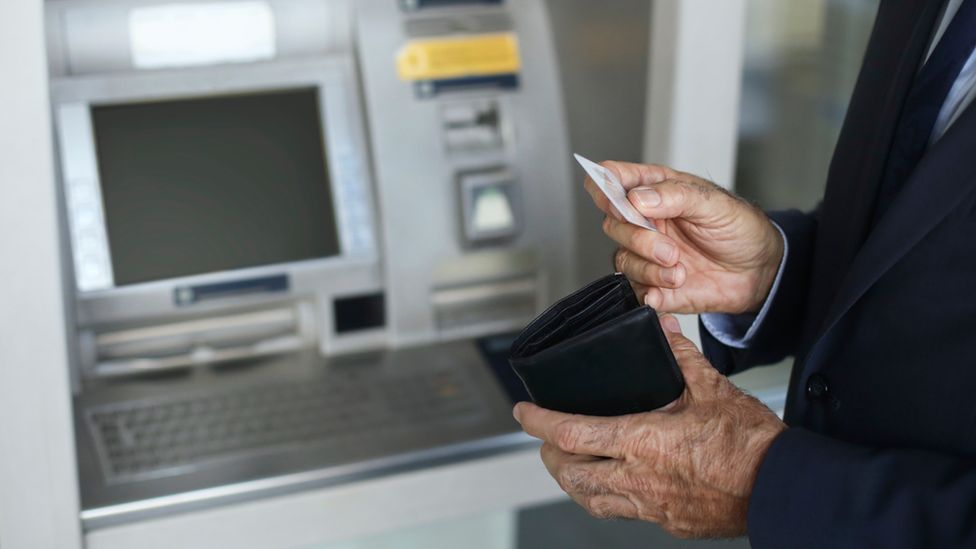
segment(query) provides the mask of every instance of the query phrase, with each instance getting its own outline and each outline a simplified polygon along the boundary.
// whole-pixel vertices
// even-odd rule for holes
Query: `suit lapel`
[[[976,136],[976,105],[971,105],[942,138],[925,156],[870,235],[851,266],[837,296],[828,313],[823,333],[827,332],[881,276],[895,264],[958,205],[976,186],[976,161],[974,157],[973,141]]]
[[[839,341],[841,334],[835,330],[840,320],[874,283],[958,206],[961,200],[976,187],[976,164],[972,145],[976,132],[976,104],[972,104],[936,145],[928,152],[871,234],[851,265],[836,296],[827,312],[822,329],[817,332],[802,360],[802,368],[791,377],[790,394],[797,394],[806,379],[806,372],[819,366],[826,355]],[[788,412],[792,418],[800,411],[795,408],[799,403],[794,399]]]
[[[860,252],[869,232],[871,215],[898,119],[912,82],[920,65],[941,9],[942,2],[927,0],[891,0],[882,2],[864,61],[830,168],[825,196],[821,207],[820,226],[816,247],[817,261],[813,272],[808,314],[811,321],[807,335],[811,343],[824,331],[840,289],[847,279],[851,265]]]

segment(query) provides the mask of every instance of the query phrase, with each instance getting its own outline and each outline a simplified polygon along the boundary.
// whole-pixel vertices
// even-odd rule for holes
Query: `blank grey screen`
[[[92,114],[107,229],[116,286],[190,275],[331,256],[340,252],[325,155],[317,89],[305,89],[171,101],[94,107]]]

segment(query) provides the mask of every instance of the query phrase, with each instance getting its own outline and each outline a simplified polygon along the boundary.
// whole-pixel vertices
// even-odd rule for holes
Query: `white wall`
[[[7,0],[0,2],[0,546],[4,549],[81,547],[72,431],[70,419],[68,374],[64,333],[56,223],[56,209],[49,121],[42,18],[43,0]]]
[[[668,164],[679,170],[695,173],[728,187],[733,183],[737,143],[743,60],[746,5],[744,0],[659,0],[654,3],[652,14],[649,78],[649,91],[644,144],[644,161]]]
[[[645,118],[644,161],[669,165],[678,170],[694,173],[731,189],[734,180],[745,38],[746,0],[656,0],[652,9],[648,101]],[[680,320],[685,334],[698,343],[697,316],[681,316]]]

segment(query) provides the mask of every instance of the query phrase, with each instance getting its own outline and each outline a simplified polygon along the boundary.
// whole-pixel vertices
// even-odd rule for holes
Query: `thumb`
[[[633,188],[628,194],[629,200],[640,213],[649,219],[666,219],[683,218],[699,224],[713,222],[729,212],[735,199],[724,190],[712,183],[702,180],[681,180],[669,179],[659,183]]]
[[[660,322],[667,338],[673,354],[684,377],[688,391],[694,394],[694,388],[703,378],[705,370],[712,368],[708,361],[694,343],[683,335],[677,318],[672,315],[667,314],[660,316]]]

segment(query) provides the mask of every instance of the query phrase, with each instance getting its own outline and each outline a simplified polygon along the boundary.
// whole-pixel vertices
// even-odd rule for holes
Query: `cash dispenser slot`
[[[479,335],[515,329],[520,327],[537,313],[542,305],[539,296],[545,295],[544,277],[540,273],[537,253],[530,249],[500,249],[483,250],[442,262],[436,267],[434,285],[430,297],[430,301],[438,331],[442,334],[461,335]]]
[[[431,298],[438,328],[443,333],[465,331],[477,328],[479,332],[483,331],[488,332],[513,329],[535,314],[538,288],[538,281],[536,277],[529,276],[507,280],[467,284],[463,286],[436,288]]]
[[[415,92],[419,98],[430,98],[450,92],[487,89],[512,90],[519,88],[520,80],[518,74],[504,74],[499,75],[471,77],[452,79],[434,80],[415,83]]]
[[[456,7],[459,6],[482,6],[499,5],[503,4],[504,0],[400,0],[400,6],[405,11],[416,11],[428,8]]]
[[[190,320],[95,332],[89,335],[93,338],[91,363],[96,377],[113,377],[169,370],[289,352],[314,346],[316,342],[313,311],[310,303],[299,302],[291,305]]]

